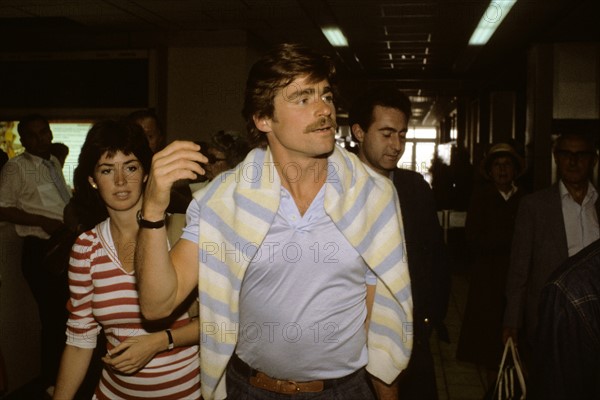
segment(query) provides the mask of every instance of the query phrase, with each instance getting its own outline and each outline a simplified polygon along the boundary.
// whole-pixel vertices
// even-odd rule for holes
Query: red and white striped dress
[[[186,313],[174,321],[164,324],[143,324],[136,287],[136,279],[133,273],[128,273],[121,267],[109,229],[109,218],[91,230],[80,235],[72,249],[69,270],[69,281],[71,296],[67,306],[71,313],[67,325],[67,344],[83,348],[95,348],[97,336],[102,328],[106,333],[108,351],[129,337],[143,335],[168,328],[174,329],[186,325],[190,320]],[[104,369],[93,399],[200,399],[200,391],[198,346],[187,346],[159,353],[142,369],[133,375],[123,375],[108,368]],[[131,244],[131,256],[133,257],[133,244]]]

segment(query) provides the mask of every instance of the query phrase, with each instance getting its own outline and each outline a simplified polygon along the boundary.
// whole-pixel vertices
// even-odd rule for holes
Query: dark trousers
[[[375,398],[367,381],[367,375],[364,369],[360,371],[353,377],[342,384],[329,388],[317,393],[300,393],[291,395],[275,393],[251,386],[248,382],[248,377],[244,377],[233,368],[230,363],[227,370],[226,380],[227,390],[227,399],[236,400],[374,400]]]
[[[65,332],[68,314],[66,309],[66,305],[69,295],[67,271],[57,275],[51,273],[44,269],[43,262],[47,240],[29,236],[24,238],[21,264],[24,277],[29,286],[37,305],[41,324],[41,374],[42,384],[46,386],[54,385],[66,339]]]
[[[398,379],[399,394],[399,398],[405,400],[437,400],[438,397],[434,364],[430,349],[429,340],[429,331],[426,326],[418,330],[420,331],[415,333],[412,352],[407,368],[401,373]]]

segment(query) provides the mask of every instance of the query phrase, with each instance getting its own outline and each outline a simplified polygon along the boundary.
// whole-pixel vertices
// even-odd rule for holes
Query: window
[[[437,129],[434,127],[411,127],[407,133],[407,140],[404,154],[398,163],[398,167],[413,170],[422,174],[427,182],[431,183],[431,175],[429,171],[435,153],[437,134]]]
[[[58,142],[63,143],[69,147],[69,153],[65,161],[63,172],[67,184],[72,188],[73,186],[73,174],[78,162],[79,154],[87,134],[93,123],[91,120],[84,120],[70,121],[58,120],[49,122],[53,135],[53,142]],[[0,121],[0,146],[11,158],[25,151],[20,142],[18,132],[17,134],[18,121]]]
[[[81,148],[85,140],[87,133],[93,124],[92,121],[50,121],[50,125],[53,135],[53,142],[59,142],[63,143],[69,147],[69,152],[63,168],[63,174],[68,185],[73,189],[73,177],[74,171],[78,163],[78,160]]]

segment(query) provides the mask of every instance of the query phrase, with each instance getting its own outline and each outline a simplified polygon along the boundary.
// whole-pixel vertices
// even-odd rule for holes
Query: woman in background
[[[70,316],[67,325],[67,345],[62,357],[54,399],[72,399],[86,374],[99,333],[103,329],[107,339],[107,354],[102,359],[104,367],[93,399],[200,399],[198,350],[199,324],[189,318],[185,310],[165,320],[148,322],[143,319],[140,310],[133,263],[138,227],[136,214],[141,208],[143,191],[150,166],[152,154],[143,132],[139,126],[125,122],[104,121],[96,124],[90,129],[80,154],[78,166],[75,171],[75,193],[79,206],[87,205],[88,215],[98,219],[96,226],[80,235],[72,249],[69,268],[69,280],[71,295],[68,305]]]
[[[457,349],[457,356],[459,360],[471,362],[486,368],[488,372],[488,386],[494,384],[503,349],[502,336],[502,322],[505,304],[505,286],[510,257],[511,244],[518,204],[524,193],[514,183],[515,179],[525,171],[525,161],[509,144],[501,143],[492,146],[483,161],[481,173],[490,182],[473,193],[468,211],[465,230],[467,245],[470,256],[470,274],[469,289],[462,327]]]
[[[250,149],[248,142],[238,134],[234,132],[226,132],[222,130],[214,134],[209,142],[199,141],[195,143],[201,146],[201,152],[208,158],[208,162],[202,167],[205,169],[205,174],[199,177],[196,181],[190,182],[190,187],[192,194],[203,187],[221,173],[231,169],[244,160]]]

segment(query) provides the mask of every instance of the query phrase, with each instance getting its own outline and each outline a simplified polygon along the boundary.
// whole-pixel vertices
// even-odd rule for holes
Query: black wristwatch
[[[162,220],[156,221],[149,221],[144,219],[141,212],[141,208],[137,213],[136,215],[138,224],[140,228],[154,229],[158,229],[164,227],[167,215],[166,212]]]

